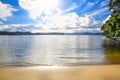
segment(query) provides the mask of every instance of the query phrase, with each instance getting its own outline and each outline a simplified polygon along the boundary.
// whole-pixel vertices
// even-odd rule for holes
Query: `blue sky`
[[[100,28],[103,23],[110,17],[111,11],[109,11],[109,6],[108,8],[109,0],[0,0],[0,31],[10,31],[8,32],[18,31],[27,32],[25,31],[35,32],[64,32],[68,33],[83,32],[100,32]]]

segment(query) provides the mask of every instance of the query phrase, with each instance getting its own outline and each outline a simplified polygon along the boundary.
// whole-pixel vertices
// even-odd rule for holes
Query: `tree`
[[[111,11],[112,8],[113,11],[111,15],[111,16],[107,22],[106,20],[106,23],[102,26],[101,30],[103,31],[103,35],[104,35],[109,38],[110,38],[114,39],[112,38],[117,39],[115,38],[120,37],[120,0],[110,0],[109,6]]]
[[[120,9],[120,0],[110,0],[109,4],[109,8],[112,9],[116,10]]]

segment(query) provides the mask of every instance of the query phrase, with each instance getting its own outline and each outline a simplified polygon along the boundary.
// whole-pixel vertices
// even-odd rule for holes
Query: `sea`
[[[105,37],[101,35],[1,35],[0,38],[0,66],[73,66],[92,65],[103,65],[116,64],[120,64],[120,46],[119,42],[117,42],[110,40],[105,39]]]

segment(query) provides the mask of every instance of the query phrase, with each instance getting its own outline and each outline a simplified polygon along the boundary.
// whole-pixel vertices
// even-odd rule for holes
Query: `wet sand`
[[[33,67],[1,67],[0,70],[0,80],[120,80],[120,65],[92,65],[91,66],[87,66],[73,67],[61,67],[49,66],[39,67],[41,66]]]

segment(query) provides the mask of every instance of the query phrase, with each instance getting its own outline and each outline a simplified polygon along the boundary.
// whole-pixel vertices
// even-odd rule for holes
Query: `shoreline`
[[[120,71],[120,65],[86,65],[84,66],[71,67],[57,66],[42,66],[20,67],[6,67],[0,68],[0,80],[120,80],[120,75],[119,77]]]

